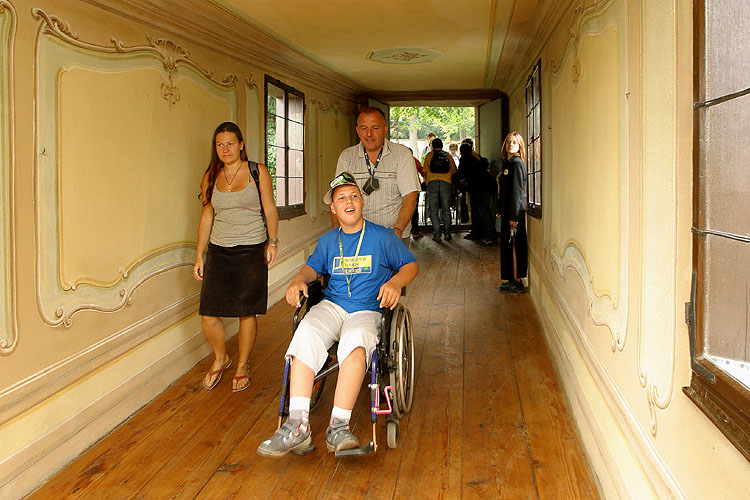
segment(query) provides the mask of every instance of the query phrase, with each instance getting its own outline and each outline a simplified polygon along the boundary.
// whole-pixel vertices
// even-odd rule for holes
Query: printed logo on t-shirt
[[[368,274],[372,273],[372,255],[363,255],[365,256],[349,257],[334,257],[333,262],[332,275],[338,275]]]

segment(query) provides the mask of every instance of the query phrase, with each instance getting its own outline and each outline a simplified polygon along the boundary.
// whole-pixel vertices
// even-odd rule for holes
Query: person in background
[[[427,183],[428,193],[433,230],[432,239],[437,242],[441,242],[440,233],[440,222],[438,210],[442,209],[445,240],[449,242],[452,238],[451,231],[451,214],[450,205],[453,187],[452,178],[457,171],[456,167],[451,156],[442,150],[443,144],[441,139],[437,138],[432,141],[432,151],[426,156],[423,167]]]
[[[366,201],[364,208],[364,219],[391,228],[408,248],[410,241],[411,220],[416,206],[420,185],[412,154],[407,147],[390,141],[386,139],[388,128],[384,114],[379,108],[365,107],[359,111],[356,128],[361,143],[343,150],[339,157],[336,169],[337,175],[345,171],[352,172]],[[331,214],[333,228],[338,226],[338,218]]]
[[[458,153],[458,149],[459,147],[457,143],[451,142],[449,145],[449,152],[454,161],[454,164],[458,165],[460,158]]]
[[[418,209],[419,201],[419,197],[420,193],[418,193],[417,204],[414,211],[412,218],[411,235],[413,239],[419,239],[423,236],[419,227],[419,213]],[[424,177],[423,167],[419,160],[415,156],[414,158],[415,166],[417,170],[419,176],[420,184],[421,191],[426,191],[426,184],[424,181]],[[413,150],[410,148],[408,148],[412,153],[413,155]]]
[[[527,206],[525,155],[525,145],[522,136],[516,132],[511,132],[505,139],[502,149],[502,156],[503,162],[502,169],[497,178],[499,192],[498,201],[498,212],[497,216],[501,218],[500,235],[501,278],[503,281],[497,289],[502,292],[520,293],[524,291],[524,284],[519,280],[527,276],[528,261],[525,213]],[[515,251],[515,271],[514,268],[514,249]]]
[[[460,183],[466,186],[471,202],[472,224],[470,233],[464,237],[471,240],[479,240],[486,245],[491,245],[495,243],[494,218],[490,210],[491,197],[494,192],[493,184],[494,180],[488,171],[486,165],[474,156],[470,145],[465,143],[460,146],[461,158],[457,176]]]
[[[436,137],[435,133],[431,132],[429,132],[426,139],[426,144],[421,154],[422,163],[424,166],[425,159],[428,153],[432,151],[432,142]]]
[[[268,269],[277,260],[278,232],[278,219],[270,175],[265,165],[257,164],[258,179],[254,181],[244,146],[243,136],[238,126],[231,122],[223,122],[213,133],[211,160],[202,180],[201,191],[202,210],[198,230],[194,277],[202,282],[199,309],[204,333],[213,350],[215,359],[203,382],[203,387],[209,391],[219,383],[223,372],[233,363],[226,351],[223,317],[239,317],[239,357],[232,385],[233,392],[243,391],[249,384],[249,357],[255,342],[257,331],[257,314],[265,314],[267,305]],[[265,213],[265,224],[261,213]]]

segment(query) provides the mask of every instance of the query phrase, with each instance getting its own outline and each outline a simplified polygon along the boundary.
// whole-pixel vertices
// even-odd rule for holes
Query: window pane
[[[304,195],[303,178],[289,178],[289,205],[295,205],[303,203]]]
[[[534,167],[535,172],[536,171],[541,171],[541,142],[538,138],[534,144],[534,145],[536,164]]]
[[[733,374],[734,369],[740,369],[732,361],[746,365],[750,360],[750,340],[747,335],[747,312],[750,307],[750,297],[747,286],[750,281],[750,245],[722,237],[708,236],[706,249],[707,263],[705,332],[705,353],[723,359],[717,363],[718,367],[738,378],[738,374]],[[741,382],[750,388],[750,380],[744,378]]]
[[[269,172],[272,178],[276,175],[276,163],[277,165],[276,157],[277,153],[276,152],[276,148],[272,145],[268,143],[267,148],[268,156],[266,162]]]
[[[275,119],[275,125],[277,132],[275,145],[282,146],[286,146],[285,131],[286,121],[284,118],[277,116]]]
[[[534,93],[535,99],[534,101],[536,106],[541,100],[541,88],[540,67],[538,64],[534,73],[534,80],[535,88]]]
[[[276,189],[275,193],[276,197],[276,206],[287,206],[286,195],[286,179],[283,177],[276,177]]]
[[[288,124],[288,130],[289,144],[290,148],[297,149],[303,149],[304,144],[303,141],[303,136],[304,130],[302,124],[290,121]]]
[[[285,116],[285,111],[284,107],[285,99],[284,90],[268,82],[267,107],[267,111],[276,115]]]
[[[527,114],[528,116],[529,112],[533,106],[533,97],[531,91],[531,81],[529,80],[526,85],[526,98]]]
[[[540,106],[536,106],[534,110],[534,125],[535,123],[534,129],[535,133],[534,138],[536,139],[540,137],[541,133],[541,110]]]
[[[708,205],[706,216],[708,228],[750,236],[750,177],[747,172],[750,161],[750,149],[744,145],[750,134],[750,96],[745,96],[708,108],[705,115],[709,122],[705,148],[705,152],[709,167],[706,172],[706,198]]]
[[[274,148],[276,158],[275,171],[275,175],[278,177],[282,177],[287,176],[286,163],[286,152],[285,148],[279,147]]]
[[[706,19],[706,45],[708,49],[706,56],[706,68],[708,72],[706,76],[706,99],[714,98],[742,90],[748,86],[748,76],[750,72],[750,51],[747,46],[750,41],[750,3],[746,0],[722,0],[711,2]]]
[[[300,150],[289,150],[289,177],[298,177],[302,178],[304,174],[303,161],[304,153]]]
[[[541,205],[542,201],[542,197],[541,196],[542,192],[542,188],[541,184],[542,180],[541,172],[539,172],[534,175],[535,197],[535,203]]]
[[[302,98],[293,94],[289,94],[289,119],[299,123],[303,123],[304,119],[304,102]]]
[[[276,133],[277,129],[276,124],[276,119],[275,115],[269,114],[266,121],[266,138],[267,144],[276,145]]]

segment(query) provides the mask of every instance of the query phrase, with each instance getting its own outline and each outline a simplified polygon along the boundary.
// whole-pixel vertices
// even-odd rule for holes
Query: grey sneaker
[[[326,446],[329,451],[334,452],[359,447],[359,441],[350,431],[348,422],[342,421],[336,418],[334,418],[326,431]]]
[[[257,451],[258,455],[273,456],[281,456],[291,451],[298,454],[303,454],[311,449],[311,434],[309,425],[306,421],[304,428],[301,421],[288,421],[278,429],[270,439],[264,441],[258,446]]]

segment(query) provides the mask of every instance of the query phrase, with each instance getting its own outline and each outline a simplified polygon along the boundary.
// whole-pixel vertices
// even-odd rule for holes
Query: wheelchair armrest
[[[307,283],[308,291],[308,297],[301,296],[300,305],[295,312],[293,320],[293,330],[295,332],[299,323],[310,308],[317,304],[322,300],[325,286],[324,282],[327,282],[327,276],[323,276],[322,279],[317,279]]]

